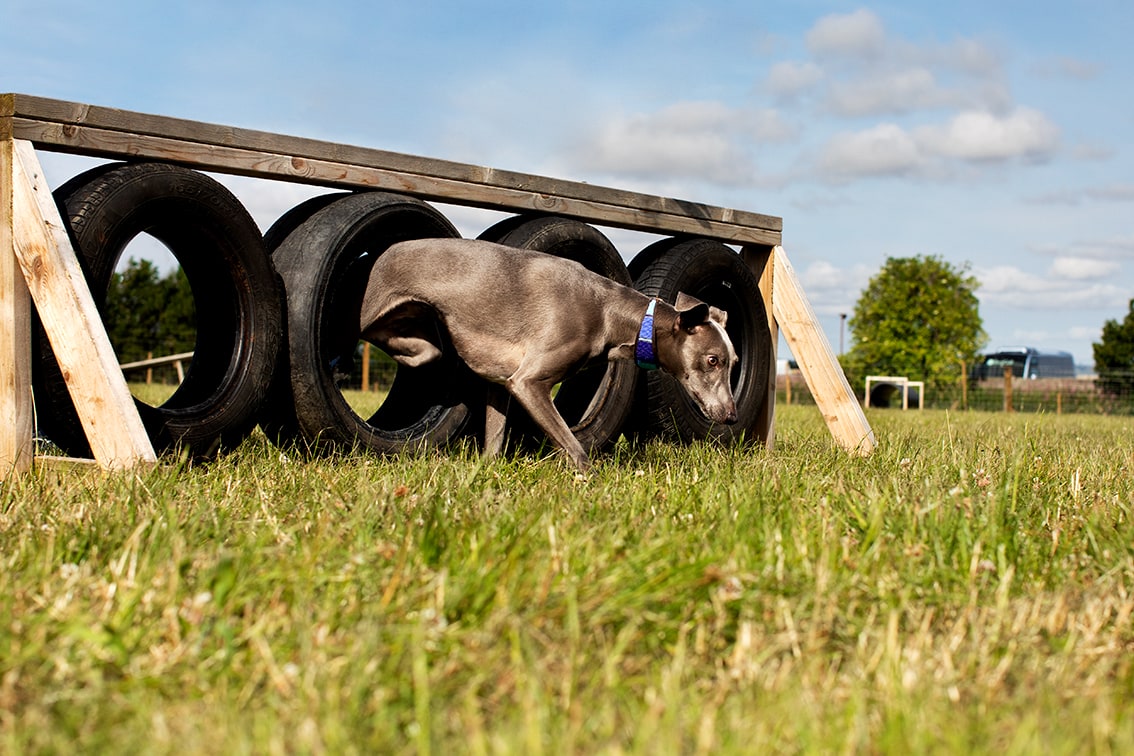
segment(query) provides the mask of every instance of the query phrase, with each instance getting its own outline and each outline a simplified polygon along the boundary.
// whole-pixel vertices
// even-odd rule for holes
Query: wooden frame
[[[77,342],[91,343],[93,349],[65,372],[98,463],[108,467],[126,466],[154,459],[120,372],[82,277],[35,158],[35,148],[112,159],[152,159],[215,172],[348,189],[383,189],[434,201],[507,211],[557,214],[596,224],[660,234],[699,236],[737,246],[758,278],[769,320],[774,352],[781,328],[836,441],[849,452],[870,453],[875,439],[781,248],[782,218],[575,182],[320,141],[16,94],[0,95],[0,345],[0,472],[27,469],[33,458],[30,368],[30,293],[44,321],[56,320],[48,332],[61,363]],[[775,359],[770,361],[768,398],[757,434],[770,449],[774,441]],[[119,422],[98,415],[99,408],[109,407]]]
[[[887,384],[899,387],[902,394],[902,410],[909,410],[909,391],[912,386],[919,390],[918,399],[918,409],[924,408],[925,398],[925,383],[921,381],[912,381],[904,376],[887,376],[871,375],[866,377],[864,389],[864,406],[868,408],[871,406],[870,402],[871,384],[881,385]]]
[[[10,250],[0,248],[5,288],[3,299],[11,302],[12,319],[0,323],[0,348],[11,357],[12,385],[16,389],[0,399],[15,431],[0,437],[0,464],[5,469],[26,470],[34,452],[34,442],[28,420],[32,415],[30,368],[30,299],[35,302],[39,317],[53,348],[96,461],[105,468],[127,467],[156,461],[156,455],[136,409],[59,214],[30,143],[22,140],[5,140],[0,159],[6,213],[2,241]],[[7,269],[16,267],[17,262],[25,287]]]

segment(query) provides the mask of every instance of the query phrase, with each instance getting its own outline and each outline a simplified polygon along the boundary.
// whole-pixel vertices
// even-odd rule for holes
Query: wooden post
[[[1003,400],[1004,404],[1004,412],[1009,413],[1014,412],[1012,392],[1012,369],[1009,365],[1004,368],[1004,396]]]
[[[365,392],[369,391],[370,350],[371,346],[369,342],[364,342],[362,350],[362,363],[361,390]]]
[[[791,406],[792,396],[791,397],[792,387],[791,375],[790,370],[785,374],[785,402],[787,406]]]
[[[1057,415],[1062,415],[1062,390],[1058,389],[1056,395],[1056,411]]]
[[[10,139],[0,139],[0,481],[12,472],[24,472],[30,468],[34,457],[34,418],[31,382],[31,299],[22,273],[17,262],[15,244],[15,219],[13,211],[14,142]]]
[[[873,452],[876,442],[874,434],[810,305],[783,248],[776,246],[771,257],[774,267],[774,291],[773,306],[776,319],[828,426],[837,443],[849,452],[865,456]]]
[[[968,382],[967,378],[966,363],[964,360],[960,360],[961,370],[961,374],[960,378],[961,388],[961,410],[967,410],[967,388]]]
[[[147,385],[151,385],[153,377],[153,370],[152,366],[146,368],[146,377],[145,381]],[[153,360],[153,352],[148,350],[147,355],[147,360]]]
[[[61,369],[96,461],[103,467],[122,468],[157,460],[99,316],[59,213],[45,182],[31,143],[23,140],[12,141],[11,216],[13,247],[28,288]]]

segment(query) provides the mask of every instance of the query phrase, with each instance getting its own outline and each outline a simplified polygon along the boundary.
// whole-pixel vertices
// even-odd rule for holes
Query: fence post
[[[966,365],[966,361],[962,360],[960,361],[961,369],[960,381],[961,385],[961,410],[968,410],[967,399],[967,389],[968,385]]]
[[[362,350],[362,359],[361,390],[365,392],[369,391],[370,348],[370,342],[364,342]]]
[[[1012,397],[1012,368],[1008,365],[1004,370],[1004,412],[1011,413],[1014,411]]]

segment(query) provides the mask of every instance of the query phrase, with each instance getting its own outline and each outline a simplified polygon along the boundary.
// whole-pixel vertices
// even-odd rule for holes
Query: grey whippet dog
[[[557,383],[591,361],[634,359],[644,368],[660,368],[676,378],[707,418],[716,423],[735,424],[737,416],[729,378],[737,356],[724,328],[727,313],[680,293],[675,308],[563,258],[477,240],[459,239],[425,239],[395,243],[380,255],[370,274],[361,307],[361,337],[383,348],[396,362],[413,368],[442,356],[435,321],[447,329],[453,348],[474,373],[505,388],[583,473],[591,467],[587,454],[553,404],[551,393]],[[507,394],[489,391],[484,452],[493,457],[503,446]]]

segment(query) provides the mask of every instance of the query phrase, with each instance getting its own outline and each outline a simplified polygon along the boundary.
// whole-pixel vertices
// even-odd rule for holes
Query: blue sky
[[[1123,318],[1134,295],[1134,52],[1134,5],[1127,0],[1067,2],[672,2],[428,2],[240,2],[0,0],[3,90],[413,153],[648,192],[782,216],[785,247],[833,346],[839,347],[839,313],[850,311],[867,281],[892,256],[937,255],[974,273],[990,347],[1015,344],[1066,350],[1087,365],[1104,321]],[[311,191],[277,182],[226,179],[264,227]],[[467,236],[481,232],[496,216],[462,208],[443,208]],[[57,185],[84,166],[80,159],[40,153],[50,180]],[[651,238],[611,229],[610,236],[628,258]]]

